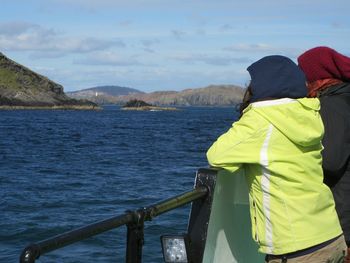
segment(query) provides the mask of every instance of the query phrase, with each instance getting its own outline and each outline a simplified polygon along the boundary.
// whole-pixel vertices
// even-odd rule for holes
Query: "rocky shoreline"
[[[131,100],[130,100],[120,109],[124,110],[128,110],[145,111],[171,111],[178,110],[177,108],[173,107],[164,107],[152,105],[141,100],[133,99]]]
[[[67,105],[47,106],[16,106],[0,105],[0,110],[102,110],[102,108],[98,106],[79,105]]]
[[[173,107],[166,107],[150,106],[142,106],[140,107],[124,107],[120,108],[123,110],[127,110],[144,111],[176,111],[180,109]]]

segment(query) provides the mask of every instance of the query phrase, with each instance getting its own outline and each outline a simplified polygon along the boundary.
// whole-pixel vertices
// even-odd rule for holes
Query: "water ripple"
[[[109,107],[100,112],[58,111],[2,111],[0,117],[0,209],[2,213],[0,220],[0,262],[17,262],[22,249],[29,244],[78,227],[124,213],[128,209],[134,209],[149,205],[191,189],[193,185],[195,173],[198,168],[207,166],[205,153],[209,146],[219,135],[229,128],[235,115],[232,108],[186,108],[182,111],[174,112],[142,112],[120,111],[118,107]],[[126,228],[122,227],[50,253],[41,257],[37,262],[107,262],[124,262]],[[187,206],[162,215],[145,225],[145,241],[143,262],[162,262],[159,235],[167,233],[185,233],[190,208]]]

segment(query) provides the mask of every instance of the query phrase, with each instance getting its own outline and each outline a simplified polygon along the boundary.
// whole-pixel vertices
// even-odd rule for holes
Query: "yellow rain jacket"
[[[251,103],[245,110],[243,115],[239,121],[235,122],[230,130],[219,137],[207,152],[207,157],[211,166],[220,167],[233,172],[240,168],[244,169],[249,189],[250,209],[253,237],[259,245],[259,251],[263,253],[278,255],[296,251],[316,245],[342,234],[342,232],[335,209],[333,197],[330,190],[323,182],[321,150],[323,149],[321,142],[324,131],[322,121],[318,112],[320,107],[318,99],[293,99],[286,98],[282,99],[272,100]]]

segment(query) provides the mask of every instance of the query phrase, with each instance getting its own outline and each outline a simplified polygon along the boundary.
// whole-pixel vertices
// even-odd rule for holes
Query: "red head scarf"
[[[323,79],[336,79],[346,81],[350,81],[350,58],[343,55],[330,48],[326,47],[317,47],[307,51],[298,57],[298,62],[299,66],[304,72],[306,76],[307,81],[310,82]]]
[[[309,95],[316,96],[317,91],[338,83],[350,81],[350,58],[345,56],[330,48],[326,47],[317,47],[307,51],[298,57],[298,62],[299,66],[304,72],[306,76],[308,83]]]

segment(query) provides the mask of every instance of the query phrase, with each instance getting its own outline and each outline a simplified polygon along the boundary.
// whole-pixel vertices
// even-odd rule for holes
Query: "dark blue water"
[[[78,227],[124,213],[128,209],[140,208],[192,189],[196,170],[207,165],[205,152],[214,140],[222,133],[228,129],[237,116],[233,107],[223,108],[207,108],[187,107],[180,111],[150,112],[122,111],[117,107],[107,107],[102,111],[0,111],[0,262],[17,262],[21,251],[30,243],[39,241]],[[125,262],[125,245],[126,227],[121,227],[47,254],[40,257],[36,262]],[[159,235],[185,233],[190,206],[186,206],[162,215],[145,224],[145,243],[143,251],[143,262],[162,262],[162,256]]]

